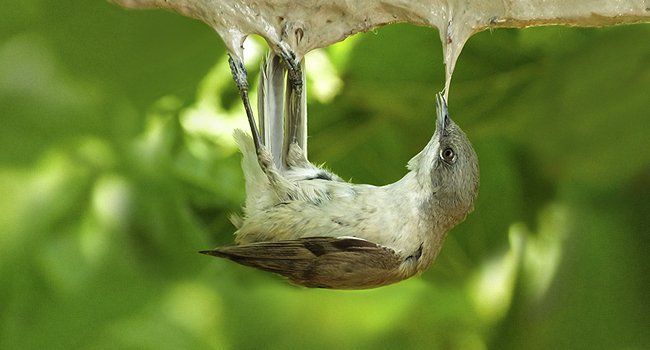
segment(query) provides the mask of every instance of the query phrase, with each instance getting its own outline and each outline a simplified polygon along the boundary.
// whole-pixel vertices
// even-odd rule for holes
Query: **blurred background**
[[[437,262],[423,275],[395,285],[368,291],[310,290],[289,285],[279,277],[198,254],[198,250],[231,243],[233,228],[226,217],[239,210],[244,198],[240,158],[231,138],[233,128],[247,126],[220,38],[205,24],[163,11],[127,11],[103,1],[65,2],[32,0],[4,2],[0,22],[0,349],[383,349],[650,349],[650,306],[647,295],[650,279],[648,239],[650,218],[650,24],[593,29],[555,27],[486,31],[471,37],[459,59],[450,94],[450,113],[476,146],[481,168],[481,188],[475,212],[450,233]],[[444,86],[441,47],[436,29],[397,24],[356,36],[308,56],[311,159],[356,182],[384,185],[402,177],[407,161],[424,147],[434,131],[434,94]],[[254,81],[265,46],[257,37],[245,43],[249,72]]]

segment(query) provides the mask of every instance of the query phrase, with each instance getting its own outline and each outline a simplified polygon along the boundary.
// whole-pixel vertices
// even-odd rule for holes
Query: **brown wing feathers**
[[[310,287],[333,288],[370,288],[396,277],[394,273],[401,262],[398,256],[390,249],[365,240],[352,238],[311,237],[294,240],[262,242],[218,248],[213,250],[201,251],[201,253],[229,259],[240,264],[283,275],[295,283]]]

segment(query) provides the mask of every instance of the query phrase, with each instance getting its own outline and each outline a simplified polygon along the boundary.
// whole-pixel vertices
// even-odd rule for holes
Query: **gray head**
[[[439,92],[436,96],[437,119],[436,124],[436,130],[432,138],[425,148],[409,162],[409,170],[416,172],[419,182],[425,191],[430,190],[432,208],[438,208],[443,211],[439,217],[449,218],[446,223],[440,223],[450,228],[464,219],[473,209],[479,186],[479,172],[477,156],[469,140],[463,131],[453,121],[449,116],[447,106],[443,96]]]

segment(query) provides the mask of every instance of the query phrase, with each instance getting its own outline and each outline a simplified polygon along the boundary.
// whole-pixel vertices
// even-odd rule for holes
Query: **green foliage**
[[[234,127],[246,127],[243,112],[228,73],[223,44],[207,26],[171,13],[156,11],[130,12],[104,2],[59,3],[34,0],[7,4],[0,18],[0,348],[163,349],[407,348],[436,349],[649,349],[650,304],[645,301],[650,269],[646,245],[650,207],[650,46],[646,44],[650,27],[642,25],[598,29],[544,28],[482,32],[471,38],[458,62],[450,95],[450,112],[475,143],[481,166],[481,191],[475,212],[451,233],[436,264],[421,276],[396,285],[369,291],[306,290],[288,285],[275,276],[197,254],[198,250],[232,242],[229,214],[238,211],[244,196],[238,155],[229,136]],[[310,152],[313,160],[356,182],[387,184],[404,175],[406,162],[426,144],[434,129],[434,94],[444,86],[440,47],[436,30],[393,24],[371,33],[361,34],[320,52],[319,65],[310,70]],[[323,81],[330,81],[333,98],[313,93]],[[254,76],[257,55],[252,55],[250,73]]]

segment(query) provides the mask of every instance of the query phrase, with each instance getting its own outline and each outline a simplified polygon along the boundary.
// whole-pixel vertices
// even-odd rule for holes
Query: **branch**
[[[109,0],[128,8],[166,8],[200,20],[211,26],[221,37],[230,53],[241,60],[243,56],[242,43],[249,34],[257,34],[265,38],[273,49],[290,49],[299,58],[311,50],[328,46],[356,33],[368,31],[380,26],[392,23],[403,22],[438,28],[443,46],[448,88],[456,60],[464,44],[472,34],[490,28],[507,27],[514,28],[547,25],[587,26],[594,27],[643,22],[650,22],[650,0],[437,0],[361,0],[357,1],[341,0],[306,0],[302,1],[280,0]]]

